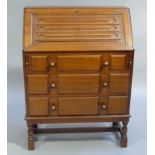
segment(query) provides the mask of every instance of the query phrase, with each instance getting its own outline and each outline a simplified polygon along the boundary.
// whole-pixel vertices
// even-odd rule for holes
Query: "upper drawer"
[[[117,54],[115,53],[109,53],[109,54],[107,53],[102,55],[101,62],[103,71],[128,71],[132,68],[133,62],[133,53],[124,53],[118,52]]]
[[[100,68],[100,55],[74,55],[76,56],[72,55],[67,55],[69,56],[58,56],[58,70],[63,71],[86,71],[84,70],[93,71],[98,71]]]
[[[33,73],[46,73],[50,71],[75,72],[79,72],[86,71],[91,72],[106,71],[104,72],[111,71],[128,71],[132,69],[133,61],[133,54],[129,53],[120,53],[116,54],[112,53],[102,53],[101,55],[99,54],[75,54],[66,54],[60,55],[62,54],[57,55],[51,54],[26,54],[24,57],[24,65],[26,69],[26,72]]]

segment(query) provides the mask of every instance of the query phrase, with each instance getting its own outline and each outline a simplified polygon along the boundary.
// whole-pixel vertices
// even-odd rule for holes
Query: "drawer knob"
[[[106,105],[102,104],[101,107],[104,111],[106,109]]]
[[[56,108],[55,104],[54,106],[53,104],[51,107],[52,110],[55,110]]]
[[[132,64],[132,61],[129,61],[129,64]]]
[[[55,66],[55,62],[51,62],[51,66],[54,67]]]
[[[107,87],[108,85],[107,81],[106,83],[105,81],[103,84],[103,87]]]
[[[106,66],[110,65],[109,64],[109,61],[105,61],[104,64]]]
[[[55,86],[55,83],[52,83],[51,86],[51,88],[55,88],[56,84]]]

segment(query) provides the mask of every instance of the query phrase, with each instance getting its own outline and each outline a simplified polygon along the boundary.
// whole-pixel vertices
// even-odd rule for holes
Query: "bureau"
[[[105,8],[101,7],[91,8],[56,8],[24,8],[24,27],[23,31],[24,35],[23,44],[23,61],[25,88],[25,92],[26,120],[28,128],[28,150],[34,150],[34,134],[49,133],[76,132],[110,132],[114,131],[120,133],[120,143],[121,147],[127,147],[127,126],[130,116],[130,102],[132,78],[133,62],[134,50],[132,44],[132,35],[130,21],[129,8]],[[37,125],[45,124],[64,123],[85,123],[87,122],[108,122],[112,124],[111,127],[93,128],[55,128],[53,129],[41,128]]]

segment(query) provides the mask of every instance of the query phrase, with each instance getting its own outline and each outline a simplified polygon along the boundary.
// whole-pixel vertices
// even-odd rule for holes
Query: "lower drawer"
[[[49,104],[48,97],[46,96],[31,96],[29,97],[28,98],[28,115],[31,116],[48,116],[49,114]]]
[[[86,96],[60,96],[57,98],[53,97],[49,97],[45,95],[41,96],[39,95],[35,95],[33,96],[29,96],[28,99],[28,115],[31,116],[69,116],[90,115],[117,115],[128,114],[129,106],[128,97],[126,96],[111,96],[103,97],[99,98],[98,96],[94,96],[90,97]]]
[[[58,102],[59,104],[59,108],[58,115],[97,115],[98,113],[98,97],[60,97]]]

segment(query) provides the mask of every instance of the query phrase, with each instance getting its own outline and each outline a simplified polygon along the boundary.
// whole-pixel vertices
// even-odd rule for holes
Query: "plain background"
[[[104,154],[113,155],[111,154],[133,155],[137,154],[146,155],[146,41],[146,0],[106,0],[59,0],[8,0],[8,69],[8,155],[17,154],[15,155],[22,154],[57,154],[67,155],[76,154],[76,155],[93,154],[97,155]],[[135,58],[133,80],[133,85],[131,103],[131,113],[132,117],[129,124],[128,135],[129,141],[127,149],[121,149],[114,135],[110,133],[76,134],[48,135],[44,136],[38,136],[38,140],[36,143],[36,148],[34,152],[27,151],[27,130],[24,119],[25,112],[24,101],[24,86],[23,81],[22,58],[22,43],[23,21],[23,8],[32,6],[93,6],[122,6],[129,7],[131,15],[132,23],[133,37],[135,52]],[[68,126],[91,126],[91,124],[82,124],[78,125],[72,124]],[[93,126],[100,126],[103,124],[93,124]],[[62,127],[62,126],[66,127],[68,125],[55,125]]]

